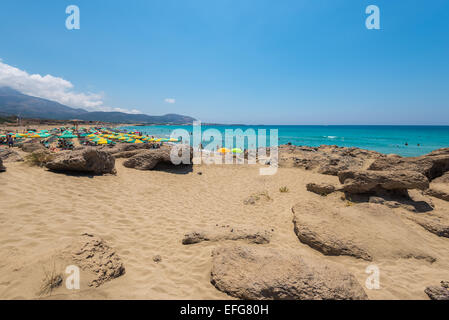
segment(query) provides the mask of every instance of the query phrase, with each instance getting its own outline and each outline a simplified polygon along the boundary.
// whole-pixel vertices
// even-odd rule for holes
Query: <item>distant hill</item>
[[[77,119],[89,121],[97,121],[117,123],[144,123],[151,124],[155,123],[164,124],[179,124],[190,123],[195,120],[194,118],[176,114],[168,114],[161,116],[152,116],[144,114],[130,114],[119,112],[89,112],[80,108],[72,108],[54,101],[26,95],[7,87],[0,87],[0,113],[7,115],[14,115],[26,118],[61,120],[66,120]]]

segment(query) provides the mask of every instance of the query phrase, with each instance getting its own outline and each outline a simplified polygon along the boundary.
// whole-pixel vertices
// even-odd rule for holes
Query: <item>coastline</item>
[[[257,134],[259,129],[264,130],[268,137],[272,128],[277,130],[279,139],[278,145],[290,144],[300,146],[317,147],[321,145],[336,145],[342,147],[353,147],[380,152],[384,154],[396,154],[407,157],[420,156],[441,148],[449,147],[449,126],[334,126],[284,126],[266,125],[262,126],[248,125],[243,126],[213,125],[201,125],[202,132],[211,129],[217,129],[222,135],[222,144],[225,145],[225,135],[227,129],[236,130],[241,129],[243,133],[247,130],[253,130]],[[194,128],[190,125],[160,126],[156,125],[145,127],[122,126],[118,128],[141,131],[146,134],[168,137],[174,129],[183,129],[191,133]],[[244,148],[251,149],[255,148],[245,144]],[[267,146],[270,142],[267,137]],[[203,142],[204,146],[208,142]]]

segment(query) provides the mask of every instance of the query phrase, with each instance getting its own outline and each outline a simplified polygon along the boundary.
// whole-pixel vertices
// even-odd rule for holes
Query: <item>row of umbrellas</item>
[[[167,138],[156,138],[145,135],[137,135],[134,131],[128,134],[126,133],[114,132],[107,129],[103,129],[99,131],[93,130],[80,134],[81,137],[84,137],[93,142],[100,145],[113,143],[113,141],[139,144],[147,142],[179,142],[179,139]],[[22,138],[48,138],[52,136],[47,130],[42,130],[38,132],[34,131],[30,131],[26,133],[20,133],[12,134],[12,136],[19,139]],[[223,154],[230,153],[240,154],[244,152],[239,148],[230,149],[226,148],[221,148],[216,151]],[[71,139],[79,137],[69,130],[66,130],[58,137],[64,139]],[[0,137],[6,137],[6,135],[0,135]]]
[[[102,129],[101,131],[90,132],[81,134],[81,136],[86,138],[91,141],[97,144],[108,144],[113,143],[113,141],[139,144],[147,142],[179,142],[179,140],[171,138],[170,139],[166,138],[156,138],[144,135],[138,135],[133,132],[128,134],[126,133],[114,132],[106,129]]]
[[[53,135],[49,134],[47,130],[43,130],[39,132],[34,131],[30,131],[26,133],[14,133],[16,134],[11,133],[10,135],[15,138],[17,139],[30,138],[47,138],[52,136]],[[0,137],[6,137],[6,135],[2,134]]]
[[[114,140],[120,142],[132,143],[159,142],[180,142],[176,139],[160,138],[156,138],[143,135],[137,135],[133,132],[129,134],[116,132],[111,131],[107,129],[102,129],[101,131],[93,130],[80,134],[81,137],[85,137],[89,140],[98,144],[111,144]],[[58,128],[51,131],[54,134],[50,134],[48,130],[42,130],[38,132],[34,131],[30,131],[26,133],[19,133],[11,134],[11,136],[17,139],[28,138],[48,138],[54,136],[63,139],[73,139],[79,137],[70,130],[64,130],[60,136],[57,132]],[[6,135],[0,135],[0,137],[6,137]],[[62,128],[59,130],[63,130],[66,128]]]

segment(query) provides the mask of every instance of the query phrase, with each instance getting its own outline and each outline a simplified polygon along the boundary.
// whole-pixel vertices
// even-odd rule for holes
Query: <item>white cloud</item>
[[[173,104],[177,101],[173,98],[166,98],[164,101],[166,103]]]
[[[6,86],[21,92],[25,94],[55,101],[68,106],[76,108],[82,108],[91,111],[115,111],[129,113],[141,113],[140,111],[117,108],[113,108],[105,106],[103,101],[104,97],[104,93],[79,93],[74,91],[74,85],[69,81],[62,78],[49,75],[31,74],[17,68],[4,63],[0,60],[0,86]]]

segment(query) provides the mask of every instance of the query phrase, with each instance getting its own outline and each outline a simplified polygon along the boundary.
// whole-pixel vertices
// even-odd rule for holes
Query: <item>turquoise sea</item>
[[[270,129],[278,129],[279,144],[286,144],[290,142],[295,145],[315,146],[326,145],[335,145],[347,147],[357,147],[376,151],[387,154],[393,153],[403,156],[419,156],[440,148],[449,147],[449,126],[276,126],[272,125],[256,126],[242,126],[224,125],[208,126],[202,125],[202,131],[212,128],[217,129],[224,135],[225,129],[236,129],[240,128],[244,131],[249,128],[256,129],[266,129],[268,135]],[[194,131],[192,126],[149,126],[121,127],[130,131],[138,131],[159,137],[169,137],[171,133],[174,129],[182,128],[190,132]],[[204,146],[209,142],[205,141]]]

